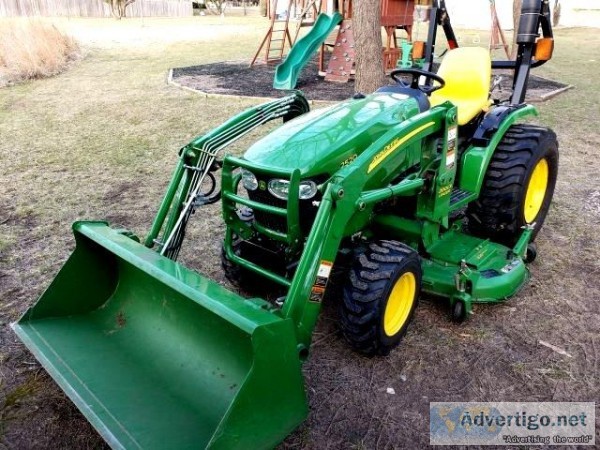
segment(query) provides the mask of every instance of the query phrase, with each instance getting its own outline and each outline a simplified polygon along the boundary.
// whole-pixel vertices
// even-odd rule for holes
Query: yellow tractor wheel
[[[514,125],[509,129],[496,149],[488,168],[478,200],[469,205],[467,212],[469,230],[473,233],[511,246],[515,244],[521,234],[523,226],[534,224],[534,238],[540,230],[547,214],[552,199],[557,177],[559,156],[556,135],[550,129],[531,125]]]
[[[421,288],[421,267],[418,255],[412,248],[394,241],[378,241],[370,244],[367,250],[357,256],[349,273],[349,279],[344,287],[343,300],[341,307],[341,328],[346,339],[356,350],[368,355],[385,355],[398,344],[406,332],[414,314]]]

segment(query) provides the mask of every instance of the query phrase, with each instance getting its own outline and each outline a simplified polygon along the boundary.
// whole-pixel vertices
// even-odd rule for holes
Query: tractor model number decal
[[[446,167],[449,168],[453,166],[455,162],[456,147],[457,133],[457,127],[455,126],[448,129],[448,136],[446,160]]]
[[[369,173],[373,170],[390,155],[399,147],[404,143],[422,131],[434,125],[435,122],[430,122],[417,128],[411,132],[407,134],[401,138],[395,138],[392,142],[385,146],[383,150],[376,155],[368,166],[367,173]]]
[[[325,291],[331,272],[333,266],[333,262],[322,260],[319,266],[316,279],[314,284],[311,289],[310,297],[310,301],[320,303],[323,299]]]
[[[354,161],[357,157],[357,154],[354,154],[352,155],[341,163],[340,166],[343,167],[347,166],[348,165]]]
[[[441,187],[438,192],[438,197],[442,197],[447,195],[451,192],[453,187],[452,184],[448,184]]]

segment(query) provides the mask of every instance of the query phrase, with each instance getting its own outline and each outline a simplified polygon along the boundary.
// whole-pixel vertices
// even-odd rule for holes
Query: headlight
[[[255,191],[258,187],[258,181],[255,175],[251,172],[245,169],[241,169],[242,181],[243,186],[248,190]]]
[[[299,189],[299,198],[303,200],[310,199],[316,195],[317,191],[317,186],[315,182],[308,180],[300,182]]]
[[[288,200],[289,186],[290,182],[288,180],[278,179],[269,180],[268,189],[271,194],[276,197],[283,200]],[[317,192],[317,186],[315,182],[308,180],[300,182],[299,188],[299,199],[305,200],[314,197]]]

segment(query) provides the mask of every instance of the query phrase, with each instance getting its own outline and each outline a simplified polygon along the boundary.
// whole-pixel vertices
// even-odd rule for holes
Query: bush
[[[47,77],[60,73],[64,70],[69,62],[77,57],[79,53],[79,47],[75,40],[59,31],[55,26],[36,21],[24,20],[9,20],[0,22],[0,86],[28,79]]]

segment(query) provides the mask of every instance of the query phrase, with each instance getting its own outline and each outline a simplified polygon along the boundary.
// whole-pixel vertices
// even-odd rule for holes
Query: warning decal
[[[448,141],[447,146],[446,163],[446,167],[449,168],[453,166],[455,162],[456,141],[457,139],[457,127],[455,126],[448,129]]]
[[[311,301],[320,303],[323,299],[325,291],[331,272],[333,266],[332,262],[323,260],[320,264],[314,284],[311,289],[310,300]]]

